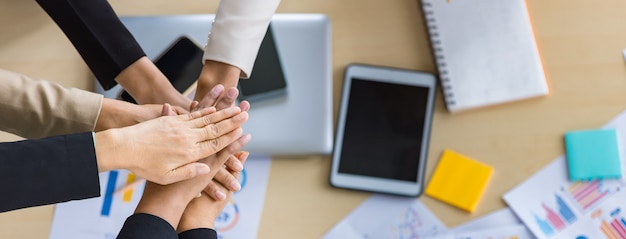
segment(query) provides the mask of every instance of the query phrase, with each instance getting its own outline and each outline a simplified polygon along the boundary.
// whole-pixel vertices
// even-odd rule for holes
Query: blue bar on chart
[[[102,216],[109,216],[110,214],[111,207],[113,200],[113,195],[115,191],[116,181],[117,183],[118,172],[116,171],[110,171],[104,197],[103,199],[103,203],[101,213]]]
[[[568,224],[572,224],[577,219],[574,213],[568,205],[564,201],[559,195],[555,194],[557,210],[552,209],[544,203],[542,203],[542,208],[544,209],[546,217],[543,219],[533,213],[535,220],[539,227],[546,236],[552,236],[555,232],[560,231],[566,228]]]

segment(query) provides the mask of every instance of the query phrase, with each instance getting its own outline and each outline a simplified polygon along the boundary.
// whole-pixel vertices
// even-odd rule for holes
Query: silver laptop
[[[295,155],[328,154],[332,151],[333,139],[331,44],[331,32],[329,18],[322,14],[275,14],[271,22],[274,38],[287,85],[287,95],[252,103],[249,120],[244,126],[244,131],[252,135],[252,141],[244,148],[255,154],[280,155]],[[122,17],[121,20],[135,37],[150,59],[154,59],[158,56],[181,35],[186,35],[202,45],[206,42],[207,34],[210,32],[214,14],[200,15],[148,16]],[[110,98],[117,98],[121,89],[119,85],[108,91],[104,91],[96,81],[96,90]]]

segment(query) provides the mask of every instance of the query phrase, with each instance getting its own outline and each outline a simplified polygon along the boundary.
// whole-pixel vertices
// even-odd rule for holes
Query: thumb
[[[197,106],[199,105],[199,102],[194,100],[191,104],[190,107],[190,112],[194,111]]]
[[[169,116],[176,115],[172,108],[169,104],[166,103],[164,104],[163,105],[162,111],[161,115],[164,116]]]
[[[173,170],[169,172],[168,178],[171,183],[182,181],[193,178],[197,176],[207,174],[210,172],[210,168],[207,164],[195,162],[193,162],[180,167]]]

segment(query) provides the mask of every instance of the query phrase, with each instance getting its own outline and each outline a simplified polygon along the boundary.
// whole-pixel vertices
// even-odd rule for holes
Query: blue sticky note
[[[617,133],[615,129],[603,129],[599,130],[570,131],[565,134],[566,155],[568,164],[570,180],[586,180],[606,178],[621,178],[621,173],[620,158],[618,144]]]

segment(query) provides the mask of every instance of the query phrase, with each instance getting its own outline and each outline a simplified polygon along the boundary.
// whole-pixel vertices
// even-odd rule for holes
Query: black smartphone
[[[203,66],[202,62],[203,54],[203,49],[196,43],[187,36],[181,36],[174,41],[154,62],[158,69],[167,77],[177,91],[183,93],[198,79]],[[133,103],[137,102],[125,91],[123,91],[120,97],[121,99]]]
[[[252,73],[248,79],[240,79],[238,87],[240,92],[239,98],[240,100],[257,101],[263,99],[277,97],[285,94],[287,85],[275,40],[271,23],[260,46],[256,60],[253,67]]]

